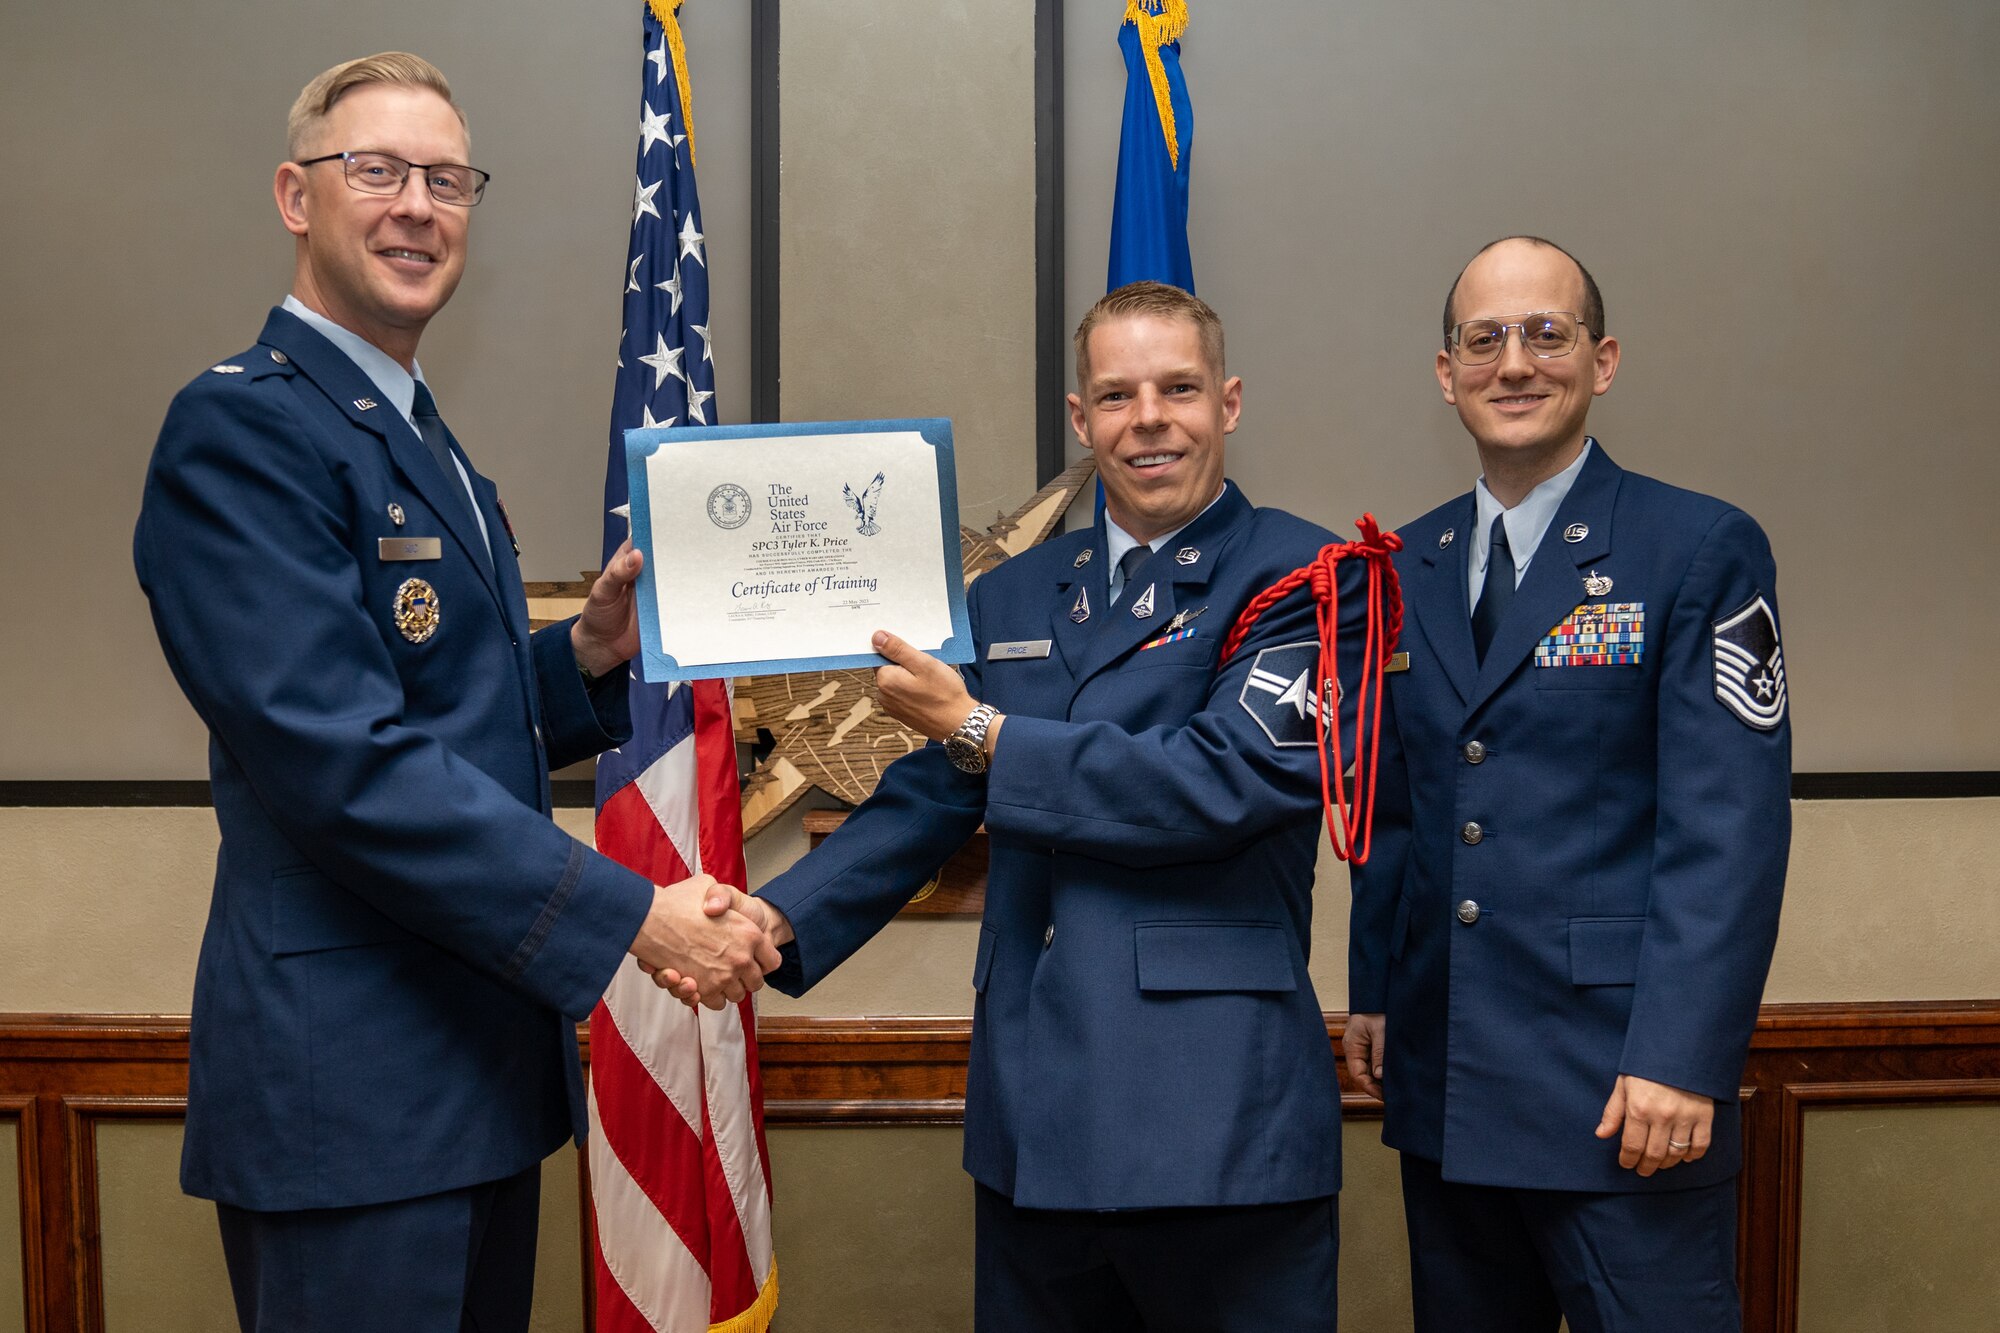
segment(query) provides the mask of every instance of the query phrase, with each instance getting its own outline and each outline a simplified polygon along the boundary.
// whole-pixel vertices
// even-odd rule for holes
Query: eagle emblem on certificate
[[[857,495],[850,485],[843,485],[842,490],[846,504],[853,512],[858,521],[856,531],[862,536],[875,536],[880,530],[876,517],[880,496],[885,483],[883,472],[878,472],[870,483]]]
[[[412,644],[422,644],[433,635],[439,623],[439,611],[437,595],[433,587],[423,579],[412,578],[404,581],[394,594],[393,617],[397,629]]]
[[[741,528],[751,516],[751,496],[745,488],[732,482],[714,486],[709,495],[706,506],[707,514],[716,527],[726,530]]]

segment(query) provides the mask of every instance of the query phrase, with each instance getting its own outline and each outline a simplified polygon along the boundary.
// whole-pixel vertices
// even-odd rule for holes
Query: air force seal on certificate
[[[1761,594],[1737,612],[1713,625],[1713,658],[1715,698],[1747,725],[1759,730],[1773,730],[1784,721],[1787,697],[1782,651],[1774,615]]]
[[[743,486],[732,483],[724,483],[712,488],[706,503],[706,512],[716,527],[726,530],[739,529],[750,519],[752,508],[751,496]]]
[[[1314,680],[1317,671],[1320,645],[1316,639],[1262,649],[1257,655],[1239,696],[1239,703],[1278,748],[1317,745],[1319,705]]]
[[[421,644],[432,636],[439,624],[438,598],[434,589],[426,580],[412,578],[403,582],[396,591],[393,603],[393,617],[397,628],[407,640],[414,644]]]

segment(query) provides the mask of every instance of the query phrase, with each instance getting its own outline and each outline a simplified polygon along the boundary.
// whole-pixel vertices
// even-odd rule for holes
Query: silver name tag
[[[988,661],[1023,659],[1038,659],[1050,657],[1052,640],[1044,639],[1028,641],[997,642],[990,644],[987,656]]]
[[[411,537],[407,538],[382,538],[378,540],[378,557],[384,561],[424,561],[441,559],[441,540],[436,537]]]

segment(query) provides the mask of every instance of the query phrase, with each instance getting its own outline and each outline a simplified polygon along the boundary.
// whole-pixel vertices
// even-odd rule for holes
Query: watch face
[[[983,749],[962,736],[954,735],[947,738],[944,743],[949,760],[961,770],[970,773],[985,772],[986,761]]]

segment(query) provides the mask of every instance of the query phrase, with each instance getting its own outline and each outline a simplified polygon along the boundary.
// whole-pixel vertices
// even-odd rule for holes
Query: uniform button
[[[1481,909],[1475,901],[1469,899],[1458,902],[1455,912],[1458,919],[1468,926],[1476,923],[1481,916]]]
[[[1463,758],[1470,764],[1476,765],[1482,763],[1487,755],[1487,750],[1481,741],[1474,740],[1467,743],[1463,748]]]
[[[288,357],[282,351],[272,350],[270,356],[274,363],[282,365],[288,364]]]
[[[1468,845],[1478,845],[1483,839],[1485,832],[1479,822],[1468,822],[1462,826],[1460,835],[1463,842]]]
[[[1052,946],[1055,931],[1052,923],[1047,926],[1044,936],[1044,945],[1045,949]]]

